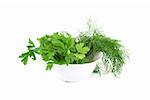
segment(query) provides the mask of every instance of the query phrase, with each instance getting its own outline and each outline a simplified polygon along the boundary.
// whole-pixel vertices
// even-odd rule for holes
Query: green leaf
[[[80,52],[81,53],[86,54],[90,49],[87,47],[83,47]]]
[[[69,49],[67,52],[68,55],[71,53]]]
[[[30,44],[27,46],[28,50],[30,50],[35,47],[35,46],[32,40],[30,38],[28,43]]]
[[[64,48],[64,45],[60,40],[54,39],[52,41],[53,46]]]
[[[53,66],[54,62],[48,62],[47,65],[46,70],[51,70]]]
[[[26,65],[28,61],[28,59],[29,53],[27,52],[28,53],[24,53],[18,57],[22,59],[21,62],[23,62],[24,65]]]
[[[68,56],[67,57],[66,55],[65,60],[68,65],[71,61],[70,57]]]
[[[78,52],[80,52],[80,51],[84,45],[84,43],[79,43],[75,45]]]
[[[29,57],[33,59],[31,60],[36,60],[35,52],[36,53],[37,53],[39,52],[39,48],[35,48],[35,46],[31,39],[29,39],[28,43],[30,44],[27,46],[28,50],[26,53],[23,53],[18,57],[22,59],[21,61],[21,63],[22,61],[25,66],[28,62],[28,59]]]
[[[76,55],[75,57],[74,53],[70,53],[69,55],[66,55],[65,60],[67,63],[68,64],[72,64],[76,59],[77,61]]]
[[[32,51],[33,52],[29,51],[29,56],[34,60],[36,60],[35,53]]]
[[[87,47],[83,47],[84,45],[84,43],[78,43],[80,44],[76,44],[76,48],[78,52],[82,54],[86,54],[90,49]]]
[[[73,40],[70,36],[66,41],[68,50],[69,48],[73,47],[74,43],[75,43],[74,40],[74,38]]]
[[[46,53],[42,53],[42,57],[44,61],[48,61],[54,56],[54,52],[48,52]]]
[[[77,58],[82,59],[85,57],[85,54],[74,54]]]
[[[76,51],[77,53],[76,47],[72,47],[71,49],[70,47],[70,51],[75,53]]]
[[[35,46],[32,40],[30,38],[29,40],[29,44]]]

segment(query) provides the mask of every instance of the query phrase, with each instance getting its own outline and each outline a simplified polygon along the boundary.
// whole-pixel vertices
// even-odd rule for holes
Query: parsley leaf
[[[85,56],[85,54],[75,54],[76,57],[80,59],[83,59]]]
[[[86,54],[90,49],[87,47],[83,47],[84,45],[84,43],[80,43],[75,45],[78,52],[82,54]]]
[[[47,64],[46,70],[51,70],[52,68],[54,63],[49,61]]]
[[[38,53],[38,48],[35,48],[35,46],[32,40],[30,38],[28,43],[30,44],[26,47],[28,48],[28,52],[24,53],[23,53],[18,57],[22,59],[21,61],[21,63],[22,61],[25,66],[28,62],[29,56],[32,60],[36,60],[35,52],[36,53]]]

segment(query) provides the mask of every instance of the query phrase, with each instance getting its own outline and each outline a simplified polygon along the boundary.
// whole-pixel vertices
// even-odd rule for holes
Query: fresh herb
[[[42,58],[46,63],[47,61],[47,65],[46,69],[49,70],[53,67],[53,64],[67,64],[82,63],[80,62],[85,63],[81,60],[86,57],[86,55],[90,49],[86,46],[84,46],[84,43],[78,42],[75,41],[75,37],[74,39],[70,34],[66,33],[57,32],[51,35],[46,35],[40,38],[38,38],[40,45],[38,48],[38,53],[36,51],[34,43],[29,39],[29,45],[27,46],[28,48],[28,52],[24,53],[20,56],[18,57],[22,58],[22,63],[27,64],[29,56],[30,57],[34,60],[36,60],[35,53],[39,54],[40,54]]]
[[[90,19],[87,24],[88,25],[88,29],[87,30],[80,33],[79,37],[74,38],[72,35],[66,32],[56,32],[50,35],[46,35],[42,37],[38,38],[39,44],[40,44],[37,48],[31,39],[29,39],[28,51],[20,55],[19,58],[21,58],[21,60],[25,66],[28,62],[29,57],[30,58],[34,60],[36,60],[36,54],[41,55],[42,58],[47,64],[46,70],[51,70],[53,66],[53,64],[79,64],[88,63],[92,62],[97,54],[101,53],[102,59],[101,59],[103,63],[106,67],[104,68],[106,72],[110,72],[114,74],[116,76],[121,73],[123,65],[125,64],[125,60],[128,56],[124,47],[121,43],[121,41],[107,37],[102,32],[92,23]],[[102,70],[101,64],[97,64],[93,72],[101,74]]]
[[[29,45],[27,46],[28,50],[28,52],[22,54],[18,57],[22,59],[21,61],[21,63],[22,61],[25,66],[28,62],[28,59],[29,57],[33,59],[33,60],[37,60],[36,59],[35,53],[38,53],[38,48],[35,48],[35,46],[33,42],[32,43],[31,39],[29,39]]]
[[[123,65],[125,64],[125,61],[128,56],[128,55],[125,48],[121,43],[121,41],[104,36],[106,35],[101,34],[101,31],[96,27],[92,24],[88,23],[89,27],[88,31],[82,32],[79,37],[79,41],[85,43],[86,46],[90,48],[90,50],[88,54],[87,55],[86,59],[88,59],[88,61],[94,60],[93,59],[98,53],[102,53],[102,61],[105,66],[105,71],[110,72],[111,72],[116,76],[121,73]],[[98,73],[102,73],[99,71],[103,71],[101,69],[101,64],[98,64],[93,72]],[[89,34],[90,32],[90,36]]]

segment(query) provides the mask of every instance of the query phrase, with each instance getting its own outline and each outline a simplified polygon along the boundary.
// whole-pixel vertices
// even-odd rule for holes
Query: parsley
[[[25,66],[28,62],[29,57],[33,59],[33,60],[37,60],[36,59],[35,53],[38,53],[38,48],[35,48],[35,46],[33,42],[32,43],[31,39],[29,39],[29,45],[27,46],[28,50],[28,52],[26,52],[20,55],[19,58],[23,59],[21,61],[21,63],[22,61]]]
[[[37,51],[36,53],[37,49],[34,44],[29,38],[29,45],[27,46],[28,50],[28,52],[24,53],[23,54],[19,56],[22,60],[22,62],[26,65],[28,62],[28,58],[30,57],[34,60],[36,60],[35,53],[38,54],[40,54],[42,58],[47,64],[46,70],[51,70],[51,69],[53,66],[53,64],[71,64],[81,63],[85,63],[81,60],[86,57],[85,54],[87,54],[90,49],[86,46],[84,46],[84,43],[79,43],[75,41],[77,39],[73,38],[69,33],[67,33],[56,32],[51,35],[46,35],[40,38],[38,38],[38,40],[40,44],[38,48],[38,53]]]

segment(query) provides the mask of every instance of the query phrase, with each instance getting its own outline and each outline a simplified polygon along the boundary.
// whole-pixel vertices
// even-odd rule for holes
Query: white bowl
[[[57,77],[63,81],[68,82],[76,82],[81,80],[84,79],[88,78],[93,71],[96,66],[96,65],[98,61],[98,59],[94,61],[94,62],[82,64],[76,64],[62,65],[54,64],[53,69],[52,67],[53,72],[57,75]]]

